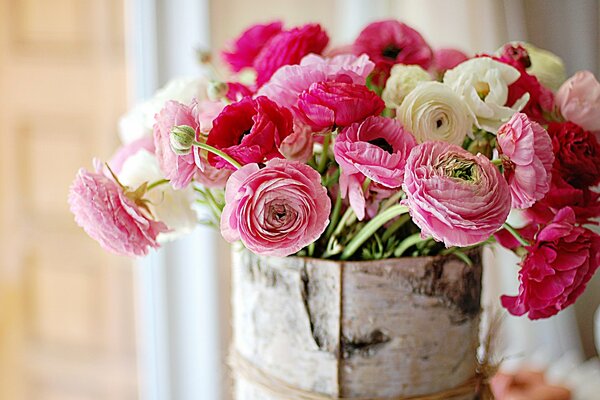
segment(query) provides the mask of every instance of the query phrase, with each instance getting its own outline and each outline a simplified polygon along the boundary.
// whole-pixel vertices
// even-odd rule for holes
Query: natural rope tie
[[[447,400],[459,396],[478,394],[478,399],[486,399],[491,398],[485,374],[479,373],[455,388],[452,388],[432,394],[409,396],[383,397],[340,397],[327,395],[298,388],[270,374],[259,368],[234,349],[231,349],[229,357],[229,365],[235,375],[259,387],[266,392],[278,398],[289,400]],[[478,368],[478,371],[485,371],[489,368]]]

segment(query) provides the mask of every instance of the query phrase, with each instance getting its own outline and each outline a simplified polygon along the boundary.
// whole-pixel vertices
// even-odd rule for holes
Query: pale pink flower
[[[155,150],[153,138],[150,136],[144,136],[142,137],[122,146],[117,150],[108,163],[113,172],[118,173],[127,159],[141,150],[145,150],[150,153],[154,154]]]
[[[512,197],[512,207],[521,209],[529,208],[538,200],[542,199],[550,189],[551,173],[554,158],[552,141],[546,130],[537,123],[532,121],[523,113],[515,113],[510,120],[499,128],[497,135],[498,150],[503,161],[504,175],[509,185]]]
[[[221,217],[221,232],[226,241],[233,242],[239,240],[250,250],[259,255],[285,256],[292,255],[319,238],[329,223],[331,204],[326,188],[321,185],[321,177],[319,173],[306,164],[282,159],[271,159],[262,170],[257,164],[248,164],[233,173],[227,184],[226,191],[226,204]]]
[[[307,126],[295,126],[293,132],[283,140],[279,148],[279,150],[284,157],[289,160],[293,160],[302,162],[306,162],[313,154],[313,148],[314,140],[312,131]]]
[[[111,179],[99,173],[91,173],[81,168],[70,189],[68,201],[76,222],[84,229],[89,236],[98,241],[104,249],[121,255],[132,256],[142,256],[148,253],[149,247],[158,248],[156,239],[159,234],[169,230],[164,223],[155,221],[146,214],[133,198],[128,197],[121,187]]]
[[[600,84],[591,72],[587,71],[578,72],[561,86],[556,95],[555,101],[565,119],[575,123],[588,131],[596,132],[600,132]]]
[[[292,109],[297,105],[299,95],[310,87],[313,83],[325,81],[333,81],[341,75],[346,75],[351,79],[352,83],[365,84],[367,77],[375,66],[366,55],[357,56],[351,55],[341,55],[330,58],[324,58],[314,54],[310,54],[303,58],[299,65],[288,65],[277,70],[268,82],[258,90],[257,96],[264,95],[281,106]]]
[[[349,175],[359,173],[375,182],[390,188],[396,188],[401,186],[404,178],[404,168],[409,153],[416,144],[416,140],[410,133],[406,132],[398,122],[389,118],[374,116],[368,118],[362,122],[353,124],[346,128],[337,136],[334,147],[334,157],[342,169],[342,174]]]
[[[413,220],[420,228],[423,236],[432,236],[435,240],[444,242],[446,246],[467,246],[476,244],[485,240],[503,225],[510,211],[511,201],[510,192],[507,184],[496,167],[484,155],[474,155],[458,146],[443,142],[423,142],[412,149],[406,164],[403,189],[407,196],[404,202],[408,207]]]
[[[197,171],[197,167],[192,152],[186,155],[181,156],[174,153],[171,148],[170,133],[174,126],[185,125],[189,126],[197,130],[197,123],[192,108],[175,101],[168,101],[163,108],[156,116],[156,121],[154,127],[154,134],[155,154],[159,162],[160,167],[166,178],[170,180],[171,185],[176,189],[180,189],[189,185]]]

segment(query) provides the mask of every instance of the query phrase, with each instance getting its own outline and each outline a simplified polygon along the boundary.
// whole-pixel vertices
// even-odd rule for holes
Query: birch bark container
[[[405,397],[435,393],[459,386],[475,375],[478,335],[482,270],[480,252],[470,253],[474,265],[470,266],[453,256],[405,258],[363,262],[343,262],[293,257],[282,258],[257,256],[244,249],[233,254],[233,352],[254,372],[235,371],[236,400],[277,400],[308,397],[294,397],[288,389],[282,390],[281,385],[334,398],[384,398]],[[472,399],[473,395],[456,397],[456,399]],[[259,379],[252,378],[258,373]]]

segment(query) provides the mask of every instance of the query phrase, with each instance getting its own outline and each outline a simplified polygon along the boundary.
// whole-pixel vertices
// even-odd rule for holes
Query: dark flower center
[[[382,56],[389,59],[395,60],[402,49],[393,44],[390,44],[384,48],[382,52]]]
[[[248,129],[242,132],[239,138],[239,140],[238,144],[241,144],[242,141],[245,136],[251,133],[251,128]]]
[[[367,142],[378,147],[382,149],[390,154],[394,154],[394,150],[391,144],[384,139],[382,138],[377,138],[369,141]]]

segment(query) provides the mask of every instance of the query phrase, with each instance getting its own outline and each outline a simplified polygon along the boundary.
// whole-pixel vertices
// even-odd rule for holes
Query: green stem
[[[170,180],[166,179],[160,179],[162,180],[158,180],[148,185],[146,189],[148,191],[156,187],[170,182]]]
[[[388,227],[382,236],[382,241],[385,242],[399,229],[409,220],[410,220],[410,215],[408,214],[404,214]]]
[[[329,225],[325,233],[325,237],[328,238],[331,234],[335,228],[336,225],[339,219],[341,210],[342,202],[342,197],[340,192],[338,192],[338,193],[331,216]]]
[[[421,237],[421,233],[416,233],[411,235],[404,239],[396,249],[394,252],[394,256],[397,257],[401,257],[402,255],[407,249],[423,240]]]
[[[206,188],[205,193],[207,198],[212,204],[215,208],[217,210],[220,212],[222,212],[222,208],[217,201],[209,188]]]
[[[363,181],[362,189],[363,193],[366,193],[372,181],[370,178],[366,178],[364,182]]]
[[[369,239],[378,229],[390,220],[398,216],[408,212],[408,207],[401,205],[395,205],[384,211],[368,222],[348,244],[341,255],[341,260],[345,260],[351,257],[365,241]]]
[[[495,159],[491,160],[492,164],[496,165],[497,166],[501,166],[503,164],[503,160],[499,158],[497,159]]]
[[[329,146],[331,139],[331,134],[327,134],[324,138],[322,152],[320,159],[319,158],[318,171],[322,174],[323,174],[325,170],[327,165],[328,155]]]
[[[518,233],[516,229],[506,222],[507,223],[504,223],[503,227],[509,232],[525,247],[530,246],[530,243],[526,240]]]
[[[211,146],[204,143],[201,143],[197,141],[193,141],[193,145],[201,149],[205,150],[218,156],[222,158],[228,162],[237,169],[241,169],[242,165],[225,153]]]
[[[404,194],[405,193],[401,190],[400,190],[390,197],[384,202],[382,204],[380,207],[379,212],[381,212],[385,210],[391,206],[395,204],[401,199]]]

